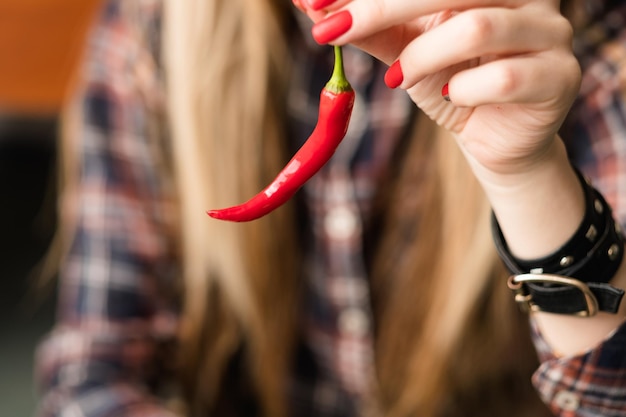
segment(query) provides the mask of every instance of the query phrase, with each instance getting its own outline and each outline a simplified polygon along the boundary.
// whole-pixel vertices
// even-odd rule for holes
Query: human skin
[[[580,68],[571,50],[572,28],[559,11],[559,0],[338,0],[316,11],[308,0],[294,0],[295,4],[314,21],[313,36],[318,39],[337,34],[337,24],[342,25],[340,34],[327,42],[334,44],[354,44],[391,66],[396,86],[406,90],[416,105],[441,126],[453,134],[488,197],[508,245],[514,255],[523,259],[539,258],[553,252],[565,243],[578,227],[584,215],[584,202],[582,189],[568,159],[564,145],[557,132],[576,96],[580,82]],[[626,302],[617,314],[600,313],[590,319],[554,314],[534,313],[546,339],[561,354],[578,353],[598,343],[624,321]],[[622,264],[611,284],[619,288],[626,288],[626,267]],[[441,90],[447,83],[450,101],[443,100]],[[346,26],[346,10],[352,19]]]

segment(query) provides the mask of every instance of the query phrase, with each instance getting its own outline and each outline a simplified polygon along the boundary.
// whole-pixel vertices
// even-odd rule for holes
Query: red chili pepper
[[[343,65],[341,47],[335,45],[335,64],[332,76],[321,92],[319,113],[316,127],[308,139],[276,177],[271,184],[249,200],[243,204],[227,208],[207,211],[208,215],[217,219],[241,222],[254,220],[269,213],[286,202],[316,173],[320,170],[332,156],[345,135],[347,130],[354,103],[355,94],[345,75]]]

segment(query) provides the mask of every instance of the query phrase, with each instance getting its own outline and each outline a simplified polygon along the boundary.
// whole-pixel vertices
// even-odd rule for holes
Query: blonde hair
[[[182,331],[184,368],[190,371],[186,376],[189,397],[212,404],[218,394],[223,368],[245,338],[252,376],[256,380],[267,415],[280,415],[282,406],[279,400],[286,374],[293,331],[298,254],[294,226],[293,209],[289,205],[272,216],[247,224],[232,224],[207,220],[205,209],[240,203],[264,186],[287,157],[283,132],[285,82],[288,72],[287,52],[278,11],[270,2],[254,0],[165,1],[165,53],[176,178],[180,198],[184,273],[186,288]],[[192,408],[204,408],[208,404],[192,404]]]

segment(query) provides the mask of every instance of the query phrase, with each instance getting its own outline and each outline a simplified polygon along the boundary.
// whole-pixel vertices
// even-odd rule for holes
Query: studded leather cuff
[[[585,215],[579,227],[572,237],[559,249],[546,257],[530,260],[519,260],[510,253],[496,219],[492,215],[492,232],[496,248],[502,260],[512,274],[508,284],[515,294],[516,300],[525,310],[544,311],[563,314],[593,315],[597,311],[617,312],[625,291],[613,287],[608,284],[615,274],[623,259],[624,237],[619,226],[614,220],[611,209],[603,197],[580,172],[576,171],[584,189],[586,206]]]

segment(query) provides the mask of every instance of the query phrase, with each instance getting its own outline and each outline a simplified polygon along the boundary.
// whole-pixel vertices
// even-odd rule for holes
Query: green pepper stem
[[[342,50],[341,46],[334,45],[334,50],[335,60],[334,65],[333,72],[330,79],[326,84],[325,89],[333,93],[339,93],[351,91],[352,87],[346,77],[344,69],[343,60]]]

